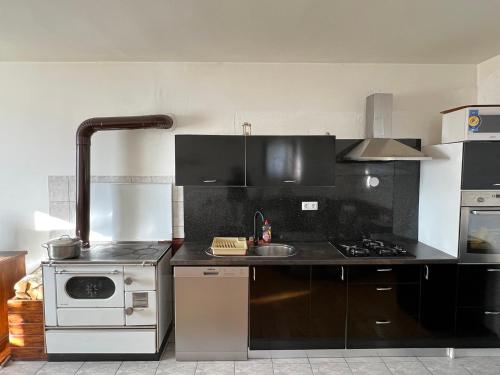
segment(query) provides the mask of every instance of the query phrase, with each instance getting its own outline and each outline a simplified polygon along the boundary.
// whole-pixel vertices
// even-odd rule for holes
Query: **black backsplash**
[[[251,236],[253,231],[253,213],[258,209],[262,210],[265,216],[271,220],[274,241],[318,241],[333,238],[358,239],[364,236],[383,234],[392,234],[416,240],[418,232],[418,206],[420,163],[407,161],[383,162],[352,162],[342,161],[342,157],[361,140],[336,139],[337,160],[336,167],[336,187],[330,187],[201,187],[185,186],[184,191],[184,212],[185,236],[188,241],[209,240],[215,236]],[[316,211],[301,211],[301,201],[317,201],[320,208]],[[367,176],[375,176],[381,181],[377,187],[367,187]],[[404,143],[420,149],[420,140],[403,140]]]

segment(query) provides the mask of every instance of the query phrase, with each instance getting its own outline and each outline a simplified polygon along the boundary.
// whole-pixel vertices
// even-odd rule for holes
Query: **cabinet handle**
[[[391,321],[390,320],[380,321],[377,320],[376,323],[378,325],[384,325],[391,324]]]
[[[487,315],[500,315],[500,311],[485,311],[484,314]]]
[[[392,271],[392,268],[384,268],[380,269],[377,269],[377,272],[388,272]]]
[[[283,183],[296,183],[296,180],[284,180]]]
[[[344,268],[345,267],[341,266],[341,280],[344,281]]]
[[[376,290],[379,291],[388,291],[392,290],[392,287],[377,287]]]
[[[211,179],[213,180],[203,180],[203,183],[214,183],[218,181],[215,179]]]
[[[488,267],[487,272],[500,272],[500,268],[497,269],[493,268],[489,268]]]
[[[425,265],[425,280],[429,280],[429,269],[428,265]]]
[[[253,281],[256,281],[256,270],[254,266],[253,269]]]

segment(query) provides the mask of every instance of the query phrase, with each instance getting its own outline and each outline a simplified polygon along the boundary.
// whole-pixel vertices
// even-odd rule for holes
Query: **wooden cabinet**
[[[288,185],[317,186],[335,186],[335,136],[251,136],[246,139],[246,168],[248,186],[284,186]]]
[[[25,256],[27,252],[23,251],[7,251],[5,252],[0,252],[0,362],[1,364],[10,353],[9,346],[9,333],[8,312],[7,301],[14,296],[14,284],[24,276],[25,276]]]
[[[175,153],[176,185],[231,186],[245,186],[245,136],[239,136],[186,135],[177,135],[175,138]]]
[[[457,265],[455,264],[430,264],[423,265],[421,283],[421,304],[420,325],[421,333],[418,347],[454,347],[454,334],[455,322]]]
[[[309,340],[310,266],[255,266],[250,269],[250,349],[256,350],[287,349],[303,349],[307,344]]]
[[[19,360],[40,360],[46,358],[45,349],[43,310],[43,301],[31,300],[8,300],[9,335],[10,345],[12,358]]]
[[[345,330],[347,299],[347,267],[341,266],[312,266],[311,279],[311,304],[310,327],[310,343],[309,348],[320,349],[341,349],[345,348]]]
[[[500,265],[459,265],[457,322],[456,323],[456,333],[457,337],[456,342],[456,347],[500,347]]]

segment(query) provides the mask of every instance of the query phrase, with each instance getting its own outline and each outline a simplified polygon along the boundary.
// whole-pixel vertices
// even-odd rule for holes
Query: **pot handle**
[[[46,243],[42,243],[41,246],[46,249],[48,249],[48,244]]]

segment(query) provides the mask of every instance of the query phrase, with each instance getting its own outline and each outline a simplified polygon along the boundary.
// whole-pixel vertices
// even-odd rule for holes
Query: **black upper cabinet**
[[[496,141],[475,141],[473,142],[465,142],[463,146],[463,159],[462,182],[462,189],[476,189],[495,190],[500,188],[500,142]]]
[[[181,135],[175,136],[175,149],[176,185],[236,186],[245,186],[245,136]]]
[[[422,272],[421,291],[421,315],[420,320],[422,341],[420,346],[429,347],[453,347],[455,320],[456,292],[457,265],[453,264],[430,264],[423,266]]]
[[[247,186],[256,186],[300,185],[307,186],[335,186],[335,136],[251,136],[246,139]]]

